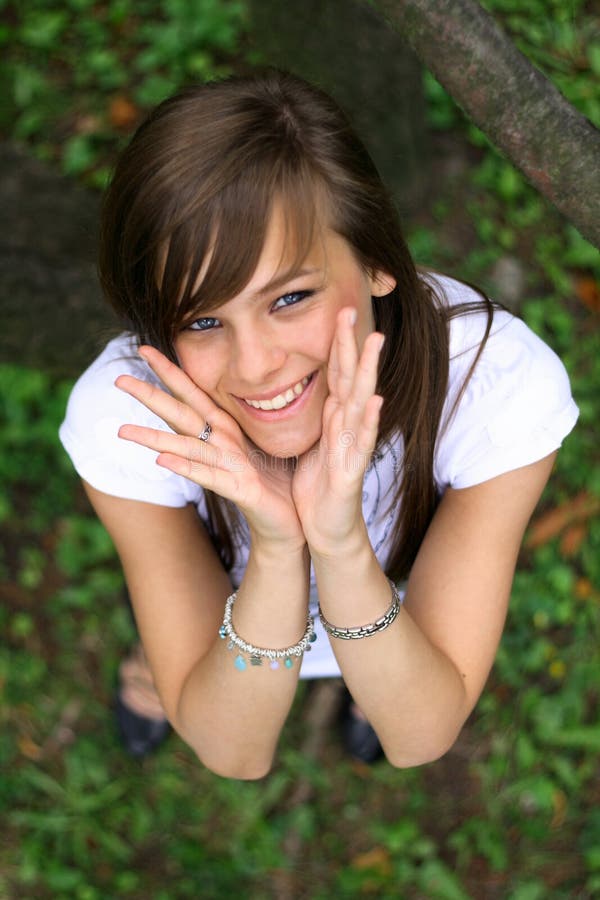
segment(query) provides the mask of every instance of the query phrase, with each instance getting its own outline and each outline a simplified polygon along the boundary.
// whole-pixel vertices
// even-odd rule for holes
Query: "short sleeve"
[[[495,314],[491,334],[461,399],[453,414],[452,409],[470,365],[474,359],[484,329],[485,315],[459,317],[452,321],[450,384],[437,450],[434,470],[436,482],[441,492],[445,487],[462,488],[472,486],[504,473],[540,460],[557,449],[574,426],[578,416],[578,409],[572,397],[566,370],[556,354],[521,321],[505,312]]]
[[[77,381],[69,398],[65,418],[59,430],[59,437],[78,474],[93,487],[109,495],[174,507],[181,507],[191,502],[203,507],[203,493],[201,488],[190,481],[156,465],[156,452],[118,437],[118,430],[122,424],[135,424],[168,431],[167,425],[133,398],[116,388],[114,382],[120,374],[130,374],[153,383],[159,383],[146,363],[136,355],[130,336],[122,335],[109,343],[103,352]]]

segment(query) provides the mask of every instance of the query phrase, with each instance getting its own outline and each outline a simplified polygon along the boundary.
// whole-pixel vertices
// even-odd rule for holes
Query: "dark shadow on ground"
[[[0,359],[45,369],[61,376],[75,376],[94,358],[115,325],[109,309],[101,298],[95,270],[96,237],[99,202],[98,196],[59,174],[49,167],[28,157],[24,151],[12,144],[0,144],[0,307],[2,326],[0,330]]]

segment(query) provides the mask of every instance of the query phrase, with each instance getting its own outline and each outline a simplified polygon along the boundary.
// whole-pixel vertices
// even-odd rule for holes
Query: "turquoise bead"
[[[219,635],[221,639],[224,639],[225,638],[227,633],[224,625],[219,628]]]
[[[286,658],[284,663],[285,667],[289,669],[293,667],[293,661],[290,657]]]
[[[247,667],[246,659],[240,655],[238,655],[234,662],[235,667],[240,671],[244,671]]]

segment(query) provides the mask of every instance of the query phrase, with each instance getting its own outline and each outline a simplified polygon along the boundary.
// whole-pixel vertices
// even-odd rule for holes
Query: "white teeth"
[[[303,391],[309,381],[309,377],[305,376],[300,382],[296,383],[293,387],[286,390],[284,394],[279,394],[269,400],[254,400],[246,399],[245,402],[249,405],[257,409],[268,410],[276,410],[281,409],[288,405],[298,397]]]

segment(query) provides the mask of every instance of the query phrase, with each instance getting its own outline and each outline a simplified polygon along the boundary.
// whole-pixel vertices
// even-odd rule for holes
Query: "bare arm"
[[[405,607],[389,629],[359,641],[332,640],[332,646],[349,689],[378,734],[390,762],[401,767],[417,765],[439,757],[450,747],[477,700],[491,668],[502,631],[518,552],[523,532],[552,468],[555,455],[468,489],[447,491],[437,511],[413,567],[408,585]],[[325,553],[312,551],[322,608],[330,622],[347,627],[366,624],[379,618],[390,604],[390,588],[362,529],[358,529],[344,547],[339,544]]]
[[[294,697],[299,667],[271,672],[267,666],[238,672],[233,664],[233,657],[218,635],[226,597],[231,591],[231,585],[193,505],[177,509],[112,497],[85,485],[89,498],[115,543],[122,562],[142,640],[165,711],[172,724],[208,768],[226,777],[255,778],[268,773],[279,735]],[[247,640],[263,646],[280,647],[295,644],[305,629],[308,591],[308,560],[304,549],[271,554],[252,552],[236,606],[236,628]]]

